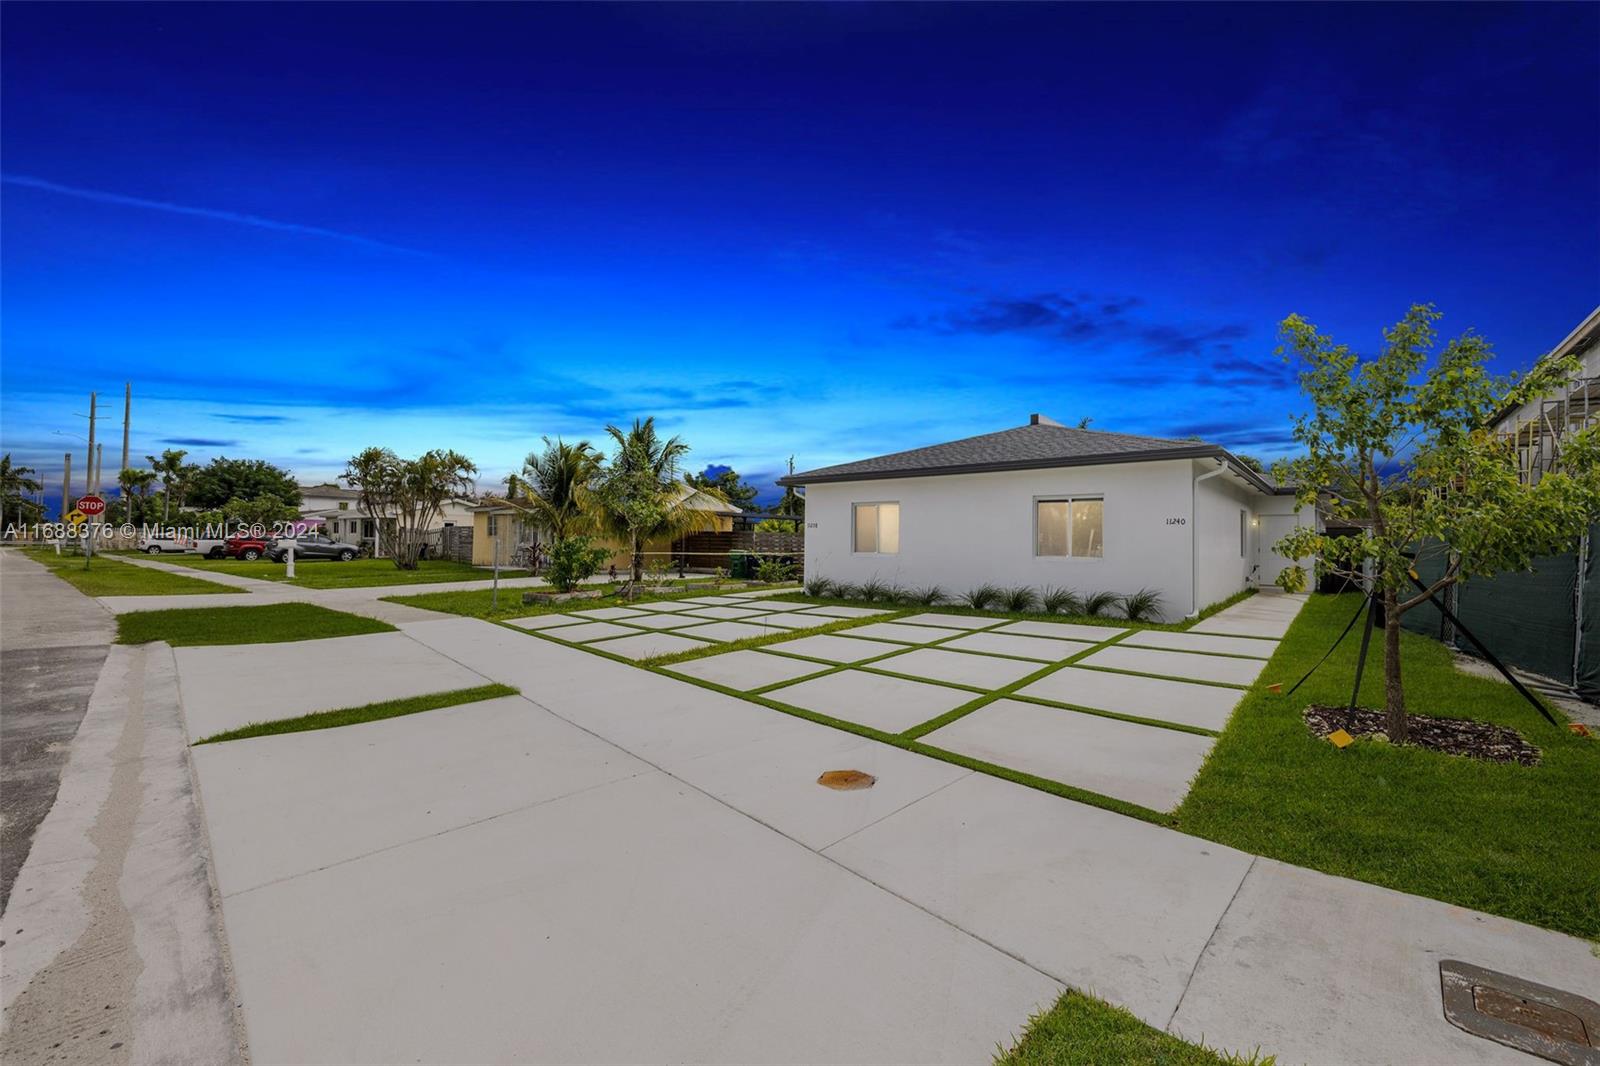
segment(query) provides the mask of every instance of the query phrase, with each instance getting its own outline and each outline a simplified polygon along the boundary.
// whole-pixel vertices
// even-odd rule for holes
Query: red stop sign
[[[102,497],[95,495],[87,495],[77,500],[77,508],[80,512],[89,517],[95,517],[103,514],[106,509],[106,502]]]

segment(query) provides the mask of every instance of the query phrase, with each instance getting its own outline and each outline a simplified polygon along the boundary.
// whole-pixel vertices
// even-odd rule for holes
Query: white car
[[[164,553],[188,553],[199,554],[209,558],[219,558],[223,556],[224,542],[219,539],[199,539],[183,536],[172,537],[151,535],[142,535],[138,542],[138,551],[155,556]]]

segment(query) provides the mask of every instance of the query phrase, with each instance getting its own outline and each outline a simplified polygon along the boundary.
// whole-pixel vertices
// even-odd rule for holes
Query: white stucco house
[[[805,574],[856,584],[874,578],[908,587],[940,586],[953,597],[982,584],[1125,594],[1148,588],[1161,594],[1165,619],[1179,619],[1251,586],[1268,584],[1291,562],[1270,550],[1297,523],[1316,521],[1314,513],[1297,515],[1291,490],[1276,485],[1218,445],[1068,427],[1037,414],[1026,426],[790,475],[778,483],[805,488]]]
[[[327,483],[312,486],[300,485],[302,497],[300,519],[309,529],[320,525],[334,540],[354,544],[373,541],[374,523],[360,508],[358,490]],[[432,532],[440,528],[458,525],[471,527],[477,501],[469,498],[452,498],[446,502]]]

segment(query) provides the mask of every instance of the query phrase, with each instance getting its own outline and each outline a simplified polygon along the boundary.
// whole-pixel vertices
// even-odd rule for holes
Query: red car
[[[231,558],[254,561],[265,555],[273,543],[270,539],[250,536],[233,536],[226,540],[223,549],[224,554]]]

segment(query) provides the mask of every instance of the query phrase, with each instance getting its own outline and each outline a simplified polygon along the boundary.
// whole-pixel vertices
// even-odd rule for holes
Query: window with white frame
[[[1036,555],[1043,557],[1099,558],[1103,556],[1103,520],[1104,502],[1102,497],[1068,497],[1035,500]]]
[[[499,536],[498,523],[498,516],[492,513],[487,516],[487,534],[490,538]]]
[[[853,503],[853,552],[860,554],[898,554],[900,523],[899,503],[895,502]]]

